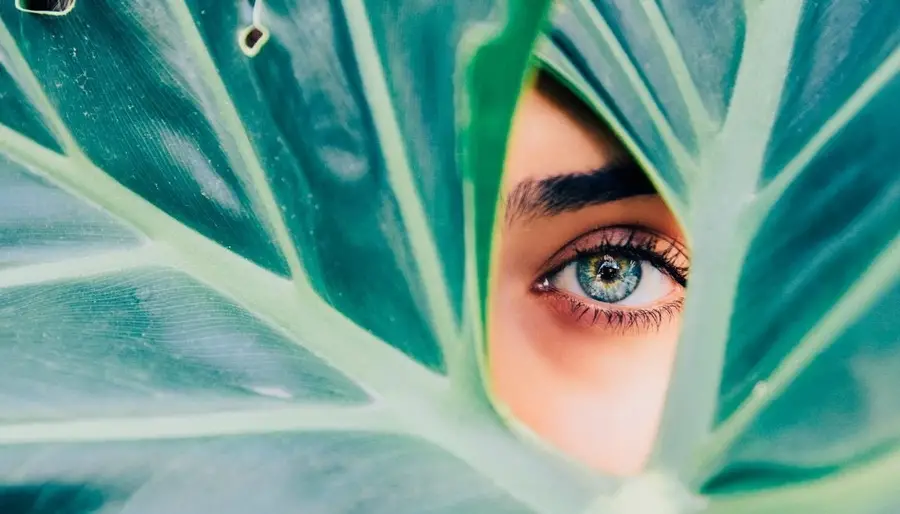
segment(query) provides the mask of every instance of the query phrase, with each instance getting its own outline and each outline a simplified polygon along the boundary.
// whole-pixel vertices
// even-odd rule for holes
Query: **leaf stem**
[[[731,105],[715,147],[701,156],[702,166],[708,173],[696,180],[693,198],[705,200],[692,206],[689,223],[694,237],[691,245],[695,258],[691,268],[697,270],[691,277],[692,294],[688,292],[684,321],[660,430],[654,450],[654,465],[687,477],[695,464],[694,459],[712,429],[718,405],[719,391],[739,276],[749,242],[745,234],[735,230],[753,197],[764,162],[771,132],[778,114],[803,6],[802,2],[789,3],[767,2],[750,6],[747,15],[747,36],[736,79]]]

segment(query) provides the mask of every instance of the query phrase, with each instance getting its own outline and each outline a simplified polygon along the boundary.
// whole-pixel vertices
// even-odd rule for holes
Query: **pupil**
[[[620,302],[631,295],[636,289],[641,279],[641,261],[623,256],[618,257],[614,254],[598,254],[587,258],[579,259],[576,264],[576,278],[581,291],[590,298],[601,302],[614,304]]]
[[[619,279],[621,274],[621,269],[617,262],[611,256],[604,256],[603,262],[598,266],[597,277],[604,282],[612,282]]]

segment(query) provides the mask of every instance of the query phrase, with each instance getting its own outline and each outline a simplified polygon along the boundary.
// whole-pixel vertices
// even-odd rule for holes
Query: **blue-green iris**
[[[608,254],[600,254],[580,259],[576,265],[576,275],[579,284],[586,294],[595,300],[606,303],[618,303],[632,294],[641,280],[641,261]]]

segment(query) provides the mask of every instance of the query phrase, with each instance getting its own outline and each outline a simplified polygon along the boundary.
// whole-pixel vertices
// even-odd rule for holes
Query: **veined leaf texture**
[[[900,163],[900,3],[856,0],[567,0],[548,7],[547,1],[77,0],[53,17],[36,12],[45,1],[0,3],[0,513],[375,512],[621,512],[620,491],[639,491],[676,513],[692,504],[671,491],[695,493],[710,512],[890,512],[899,507],[894,478],[900,467],[899,373]],[[510,435],[484,396],[477,353],[483,345],[481,308],[506,131],[532,49],[540,65],[568,85],[617,131],[660,189],[690,235],[693,265],[680,352],[654,460],[646,475],[622,482],[595,475]]]

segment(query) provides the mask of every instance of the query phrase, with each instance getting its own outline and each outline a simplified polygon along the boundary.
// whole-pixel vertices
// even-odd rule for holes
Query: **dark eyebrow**
[[[506,222],[511,223],[520,218],[531,218],[537,216],[552,216],[568,211],[578,210],[588,206],[602,204],[635,196],[656,194],[655,188],[635,161],[629,160],[615,161],[604,167],[585,173],[574,173],[562,174],[539,180],[531,179],[520,182],[506,197]]]

